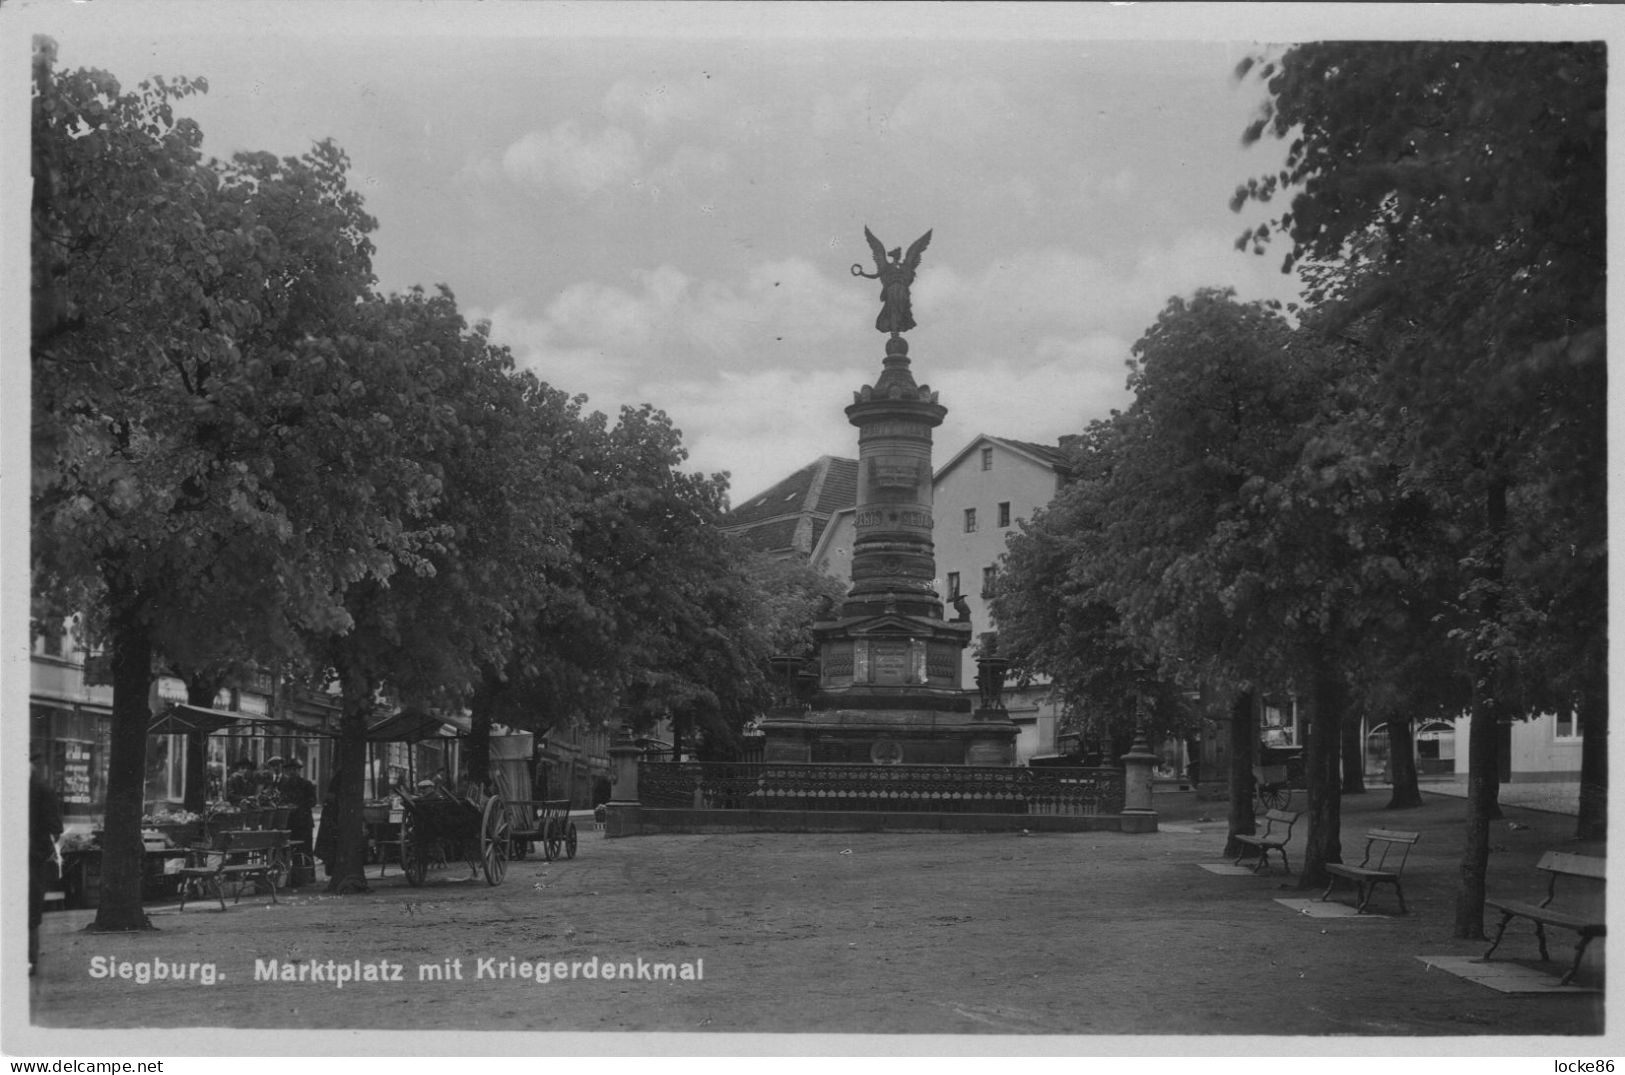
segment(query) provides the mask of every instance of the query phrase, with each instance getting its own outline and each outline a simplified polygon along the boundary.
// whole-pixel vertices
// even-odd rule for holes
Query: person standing
[[[38,751],[31,753],[29,875],[29,923],[28,946],[29,974],[34,975],[39,959],[39,930],[42,923],[45,895],[56,875],[57,850],[56,841],[64,830],[56,791],[49,782],[43,754]]]
[[[255,763],[251,758],[244,756],[231,763],[231,772],[227,780],[225,794],[228,801],[234,804],[241,804],[246,800],[254,798],[258,794],[259,778]]]
[[[303,763],[299,758],[291,756],[282,762],[282,775],[278,788],[278,796],[281,802],[291,809],[289,820],[290,839],[295,851],[294,868],[290,873],[288,888],[298,888],[306,881],[304,864],[314,849],[314,810],[317,800],[317,790],[313,782],[303,776]]]

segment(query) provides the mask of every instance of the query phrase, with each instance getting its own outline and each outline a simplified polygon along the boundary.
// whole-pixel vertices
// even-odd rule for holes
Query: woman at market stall
[[[260,777],[256,770],[256,764],[251,758],[243,757],[231,763],[231,768],[226,787],[226,800],[235,804],[256,796],[260,789]]]

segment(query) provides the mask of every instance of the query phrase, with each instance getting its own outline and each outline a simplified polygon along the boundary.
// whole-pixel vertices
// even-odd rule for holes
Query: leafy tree
[[[1290,210],[1244,234],[1240,243],[1260,249],[1277,234],[1292,243],[1285,263],[1308,265],[1321,324],[1333,329],[1359,321],[1386,359],[1378,385],[1389,405],[1421,415],[1416,452],[1458,467],[1479,508],[1460,598],[1470,622],[1459,629],[1472,669],[1469,815],[1456,910],[1455,935],[1480,937],[1489,822],[1496,810],[1496,729],[1553,685],[1533,684],[1521,673],[1554,663],[1520,659],[1531,648],[1563,653],[1580,680],[1601,683],[1599,617],[1591,612],[1561,623],[1542,617],[1540,595],[1605,591],[1605,479],[1600,399],[1604,382],[1606,52],[1600,43],[1419,42],[1302,44],[1255,66],[1271,94],[1265,112],[1245,133],[1292,139],[1284,169],[1239,188],[1234,205],[1293,191]],[[1587,724],[1588,775],[1605,780],[1605,693],[1593,687],[1580,695],[1596,717]],[[1568,557],[1529,553],[1552,541],[1532,506],[1568,505],[1574,524]],[[1599,832],[1601,792],[1593,783],[1580,828]],[[1568,580],[1529,586],[1547,567]]]
[[[244,218],[261,190],[236,183],[232,169],[200,161],[196,124],[174,117],[172,103],[204,88],[201,81],[151,82],[128,94],[104,72],[53,73],[44,47],[37,65],[33,99],[36,185],[33,256],[36,322],[30,338],[33,375],[33,565],[37,608],[102,607],[115,682],[99,929],[140,929],[141,842],[148,692],[157,655],[194,667],[221,658],[241,659],[288,633],[276,625],[307,611],[279,581],[299,576],[299,543],[282,504],[267,494],[263,479],[282,463],[277,439],[262,437],[254,414],[276,387],[249,337],[267,320],[265,264],[274,259],[277,234]],[[302,172],[298,215],[311,214],[324,199],[342,198],[342,158],[319,150]],[[353,202],[338,210],[354,228],[348,256],[354,280],[367,280],[366,219]],[[235,631],[220,631],[226,608],[235,606]],[[327,167],[336,183],[302,182]],[[344,238],[328,234],[327,246],[345,250]]]
[[[329,891],[365,891],[363,810],[365,733],[382,693],[417,706],[460,707],[474,694],[484,668],[505,663],[526,610],[534,603],[532,577],[547,572],[568,554],[562,542],[548,539],[564,532],[570,521],[545,473],[530,469],[547,455],[546,430],[537,420],[534,382],[511,376],[511,355],[465,324],[449,291],[431,296],[417,290],[362,306],[354,338],[341,336],[339,354],[350,389],[336,407],[342,428],[354,427],[368,439],[350,442],[345,467],[361,469],[363,460],[388,460],[392,472],[358,492],[375,500],[377,514],[392,521],[387,549],[395,570],[353,581],[342,593],[348,624],[314,637],[312,643],[337,675],[342,695],[335,858]]]
[[[1160,667],[1165,663],[1128,633],[1117,610],[1103,594],[1110,572],[1090,551],[1111,518],[1111,505],[1104,496],[1117,452],[1128,444],[1121,434],[1126,422],[1120,417],[1092,424],[1073,450],[1072,478],[1059,495],[1011,535],[999,572],[1006,581],[994,599],[992,612],[1000,625],[1000,645],[1020,683],[1045,676],[1060,701],[1066,728],[1112,743],[1111,758],[1120,757],[1140,729],[1154,740],[1189,735],[1197,726],[1185,700],[1186,688]]]

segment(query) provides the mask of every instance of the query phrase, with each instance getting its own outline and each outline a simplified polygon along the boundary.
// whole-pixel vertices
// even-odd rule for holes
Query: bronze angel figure
[[[873,254],[877,270],[872,274],[863,271],[861,264],[853,264],[850,269],[853,275],[869,279],[879,279],[882,283],[881,295],[882,309],[876,321],[876,330],[895,336],[916,326],[911,313],[910,290],[921,255],[929,244],[932,234],[930,229],[910,246],[905,257],[900,247],[887,253],[880,242],[865,225],[864,233]]]

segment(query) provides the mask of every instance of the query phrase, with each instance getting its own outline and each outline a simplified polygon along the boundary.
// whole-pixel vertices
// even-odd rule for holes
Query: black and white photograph
[[[168,1058],[344,1058],[358,1070],[429,1071],[505,1056],[1082,1056],[1124,1072],[1158,1056],[1425,1068],[1466,1056],[1486,1072],[1610,1072],[1622,1037],[1605,1004],[1609,818],[1608,73],[1622,16],[1609,7],[1478,4],[255,2],[0,2],[3,269],[5,798],[2,1052],[41,1071],[165,1072]]]

